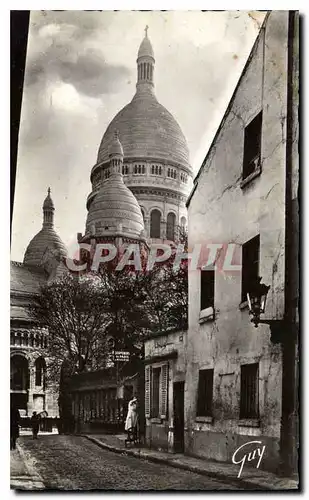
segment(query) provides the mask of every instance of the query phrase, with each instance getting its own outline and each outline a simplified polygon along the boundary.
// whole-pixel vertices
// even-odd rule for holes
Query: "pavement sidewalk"
[[[18,443],[16,449],[10,451],[10,485],[11,489],[18,490],[41,490],[45,488],[44,484],[41,478],[35,469],[32,458],[23,450]]]
[[[288,478],[279,477],[272,473],[252,467],[244,467],[240,478],[238,479],[239,466],[231,463],[212,461],[193,457],[181,454],[173,454],[142,447],[129,447],[125,448],[125,443],[126,435],[122,434],[114,435],[104,434],[86,434],[87,438],[101,447],[117,453],[124,454],[146,460],[159,463],[166,464],[172,467],[181,469],[204,475],[225,481],[229,484],[234,484],[238,486],[243,485],[244,489],[259,490],[296,490],[299,488],[298,481]]]

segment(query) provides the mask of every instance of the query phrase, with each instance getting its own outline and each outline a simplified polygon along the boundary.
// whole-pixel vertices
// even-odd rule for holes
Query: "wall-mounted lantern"
[[[249,309],[249,313],[252,317],[251,321],[257,329],[259,324],[265,324],[269,325],[271,333],[271,341],[275,344],[284,342],[284,340],[288,334],[292,335],[291,326],[289,327],[284,319],[280,320],[272,319],[261,319],[260,315],[265,313],[266,302],[267,296],[270,287],[260,282],[263,278],[259,277],[256,282],[253,282],[247,294],[247,297]]]
[[[247,297],[249,309],[249,314],[253,316],[251,320],[254,324],[257,329],[259,323],[264,322],[260,320],[260,314],[264,314],[265,311],[267,295],[270,287],[262,283],[261,282],[262,278],[260,276],[257,281],[252,283],[250,289],[247,294]]]

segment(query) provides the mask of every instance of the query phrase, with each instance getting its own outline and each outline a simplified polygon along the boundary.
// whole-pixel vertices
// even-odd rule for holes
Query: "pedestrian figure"
[[[20,415],[18,409],[14,406],[11,407],[10,420],[10,435],[11,433],[10,440],[10,449],[12,450],[16,449],[16,443],[18,436],[19,438],[19,433]]]
[[[33,439],[37,439],[37,437],[39,430],[39,416],[38,416],[36,411],[34,411],[32,416],[31,419],[31,423],[32,429]]]
[[[128,411],[125,424],[125,430],[126,430],[128,434],[128,438],[125,442],[136,442],[138,438],[138,424],[137,403],[137,398],[135,397],[129,402],[128,407]]]

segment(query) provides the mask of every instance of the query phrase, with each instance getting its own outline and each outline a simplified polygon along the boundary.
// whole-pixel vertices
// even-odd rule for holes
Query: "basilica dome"
[[[143,237],[144,225],[141,209],[137,200],[129,188],[124,183],[121,172],[123,157],[123,148],[118,136],[118,131],[115,129],[108,150],[108,155],[111,168],[111,172],[109,178],[103,182],[101,187],[95,196],[89,208],[86,224],[86,235],[91,234],[97,236],[121,235],[138,239]]]
[[[121,175],[114,176],[112,174],[103,184],[100,190],[96,195],[90,206],[86,223],[86,234],[92,234],[96,236],[104,236],[122,234],[128,237],[140,238],[144,229],[143,216],[139,205],[134,195],[124,183]]]
[[[61,239],[55,231],[53,225],[54,209],[54,205],[50,195],[50,189],[48,189],[48,194],[43,203],[43,228],[33,238],[30,242],[26,250],[24,257],[24,264],[35,266],[44,266],[51,260],[55,260],[59,261],[67,255],[67,251]]]
[[[188,145],[179,125],[170,112],[158,102],[154,92],[154,52],[146,31],[146,35],[141,44],[138,53],[138,77],[136,93],[131,102],[127,105],[116,115],[107,128],[100,145],[97,160],[97,164],[108,162],[108,149],[115,129],[117,129],[122,143],[125,161],[137,158],[147,159],[179,164],[190,169]]]
[[[90,177],[92,189],[88,196],[86,205],[88,212],[86,227],[85,241],[90,237],[111,237],[113,233],[141,240],[176,241],[180,232],[180,227],[186,227],[187,213],[185,203],[191,188],[193,173],[189,161],[189,152],[184,134],[172,114],[157,100],[154,89],[155,56],[146,28],[144,37],[140,45],[137,56],[137,74],[136,91],[130,103],[120,110],[107,127],[98,150],[97,160],[91,171]],[[121,144],[115,138],[115,131],[120,138]]]
[[[53,256],[60,259],[66,256],[67,252],[65,247],[61,239],[53,228],[42,228],[42,230],[34,236],[34,237],[30,242],[26,250],[24,257],[24,264],[36,266],[44,265],[45,260],[47,260]]]
[[[189,167],[189,153],[185,138],[178,124],[169,111],[158,102],[153,92],[149,88],[145,93],[138,89],[132,101],[121,110],[112,121],[108,127],[104,135],[99,149],[97,163],[104,163],[108,161],[108,150],[114,130],[117,129],[121,138],[125,159],[136,158],[154,159],[171,161]]]

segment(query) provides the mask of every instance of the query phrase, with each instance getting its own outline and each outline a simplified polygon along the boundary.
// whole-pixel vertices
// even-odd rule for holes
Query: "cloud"
[[[84,38],[95,37],[96,32],[91,24],[92,29],[85,30],[85,22],[76,25],[71,22],[78,19],[73,17],[69,22],[55,23],[53,19],[50,23],[36,25],[36,29],[32,31],[30,36],[25,78],[25,86],[31,86],[40,81],[42,85],[46,84],[51,80],[61,80],[74,86],[77,91],[92,97],[100,96],[106,94],[117,93],[127,80],[130,79],[131,69],[122,64],[112,64],[107,62],[103,51],[96,48],[88,48]]]

